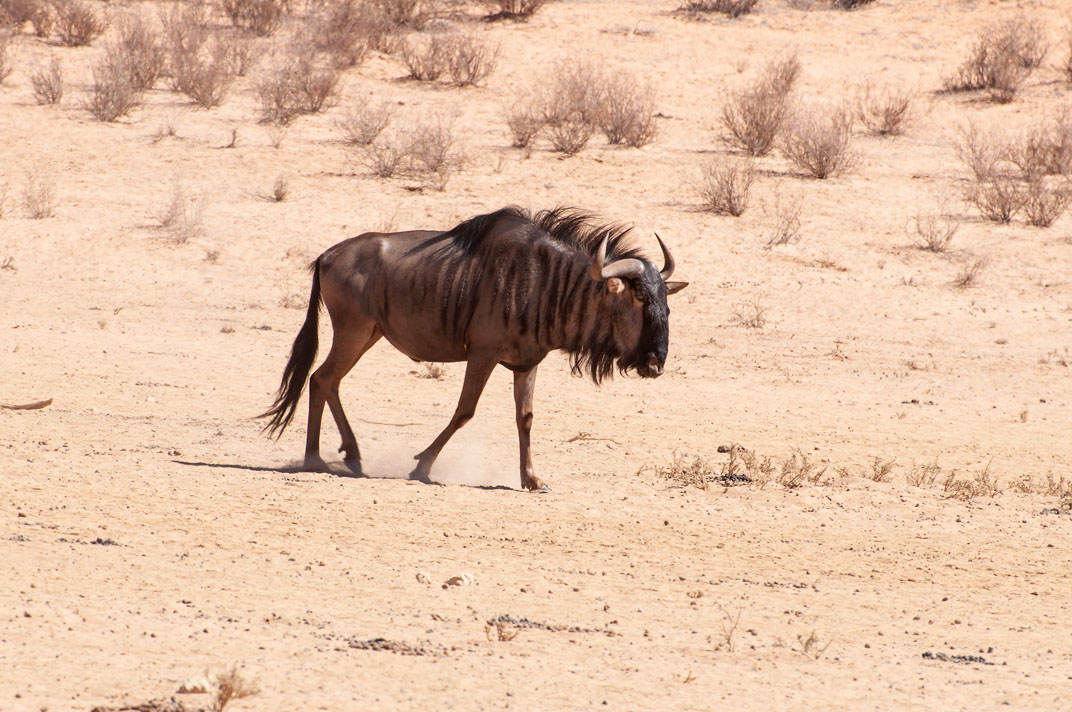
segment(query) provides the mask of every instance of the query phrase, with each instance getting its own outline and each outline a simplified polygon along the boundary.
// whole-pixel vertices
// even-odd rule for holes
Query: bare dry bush
[[[84,46],[89,44],[107,29],[107,21],[99,15],[95,9],[82,0],[52,0],[55,16],[55,28],[63,44],[70,46]]]
[[[408,70],[407,78],[419,81],[435,81],[450,70],[454,39],[451,35],[444,33],[433,33],[425,37],[407,39],[401,46],[401,58]]]
[[[722,110],[721,121],[724,129],[722,140],[730,146],[743,150],[753,156],[765,156],[774,146],[790,108],[790,94],[800,71],[800,63],[795,54],[789,57],[776,59],[770,62],[757,82],[751,87],[727,97]]]
[[[430,119],[415,125],[410,131],[408,152],[411,165],[415,171],[432,177],[434,187],[440,191],[444,191],[452,171],[461,163],[461,158],[455,149],[454,128],[453,120]]]
[[[801,216],[803,204],[803,196],[799,194],[787,197],[776,192],[772,209],[773,215],[773,225],[765,246],[766,250],[776,246],[784,245],[799,238],[801,226]]]
[[[62,98],[64,87],[62,68],[61,64],[57,57],[52,57],[48,68],[37,68],[30,77],[35,99],[38,104],[58,104]]]
[[[26,182],[21,195],[21,204],[28,217],[35,219],[42,219],[54,216],[57,199],[57,188],[55,176],[49,171],[39,168],[34,168],[28,173]]]
[[[225,60],[230,74],[239,77],[244,77],[256,64],[264,53],[264,49],[257,40],[232,33],[228,34],[221,33],[216,35],[219,43],[219,52]]]
[[[394,115],[394,106],[387,102],[382,102],[377,104],[364,103],[359,107],[351,110],[342,117],[336,121],[336,126],[343,136],[345,142],[353,146],[366,146],[372,143],[383,131],[387,127]]]
[[[0,86],[13,71],[12,52],[12,33],[5,30],[0,30]]]
[[[43,0],[29,0],[32,10],[29,18],[35,35],[40,38],[45,39],[51,36],[56,24],[56,14],[51,5]]]
[[[721,13],[733,18],[749,13],[757,6],[758,0],[688,0],[678,7],[678,12],[691,13]]]
[[[1008,160],[1011,150],[1008,140],[993,133],[981,130],[974,123],[969,123],[966,127],[962,127],[952,143],[957,156],[972,172],[977,181],[985,181],[998,170],[1000,162]]]
[[[1007,147],[1007,158],[1018,167],[1026,180],[1030,181],[1039,176],[1053,175],[1072,176],[1072,111],[1065,109],[1054,118],[1040,123],[1029,129]]]
[[[746,210],[748,203],[748,195],[755,178],[755,170],[752,159],[731,159],[715,159],[703,166],[701,180],[697,187],[704,209],[714,213],[738,217]]]
[[[376,141],[361,147],[360,158],[369,169],[374,176],[385,179],[390,178],[401,172],[407,162],[409,153],[408,146],[404,145],[398,141],[397,137],[385,136],[380,136]]]
[[[190,239],[203,234],[203,212],[204,206],[203,201],[189,196],[179,181],[175,181],[169,202],[157,216],[159,227],[167,231],[172,242],[179,244],[184,244]]]
[[[789,459],[783,461],[781,469],[776,481],[787,489],[794,489],[807,484],[818,484],[827,471],[827,467],[819,468],[817,463],[812,462],[804,452],[798,449],[792,453]]]
[[[856,116],[871,133],[878,136],[901,135],[909,118],[914,94],[905,88],[886,86],[878,90],[871,84],[866,84],[857,103]]]
[[[144,91],[152,88],[164,71],[167,57],[166,50],[158,32],[152,25],[139,14],[125,17],[119,24],[117,46],[127,57],[127,65],[130,70],[132,83],[137,90]]]
[[[918,248],[935,253],[945,252],[960,226],[960,222],[953,219],[947,215],[933,215],[923,216],[918,214],[912,219],[914,236]]]
[[[0,27],[7,27],[13,32],[19,32],[25,23],[31,21],[38,7],[47,4],[39,0],[0,0]]]
[[[204,108],[212,108],[222,103],[235,79],[227,40],[213,34],[211,41],[202,46],[196,55],[188,55],[176,65],[173,79],[179,91]]]
[[[422,30],[433,19],[439,16],[442,12],[442,0],[375,0],[381,10],[391,23],[397,27],[405,27],[415,30]]]
[[[291,46],[289,55],[280,58],[275,68],[269,71],[257,86],[264,121],[287,125],[301,114],[318,112],[332,105],[337,96],[337,89],[341,71],[335,65],[319,63],[314,54],[303,47]]]
[[[953,285],[959,288],[967,288],[977,285],[983,272],[988,264],[986,258],[979,258],[963,264],[961,269],[954,278]]]
[[[595,126],[578,112],[558,119],[553,123],[549,123],[547,131],[549,139],[555,151],[571,156],[576,154],[583,150],[595,132]]]
[[[257,685],[245,679],[238,671],[237,667],[232,667],[229,671],[216,675],[213,681],[213,687],[210,706],[211,712],[223,712],[230,701],[240,699],[258,694],[259,690]]]
[[[1027,180],[1024,195],[1023,208],[1029,223],[1034,226],[1048,228],[1057,220],[1067,207],[1072,197],[1067,181],[1063,179],[1057,184],[1053,181],[1049,181],[1043,176],[1036,175]]]
[[[986,179],[977,181],[969,190],[967,198],[980,212],[988,220],[1006,225],[1023,208],[1027,201],[1027,192],[1017,177],[995,171]]]
[[[602,110],[605,87],[603,66],[590,61],[580,60],[572,62],[558,62],[552,71],[553,81],[543,88],[541,99],[541,112],[548,136],[555,151],[573,155],[583,150],[594,133]]]
[[[321,15],[315,20],[312,31],[313,40],[317,49],[330,55],[334,64],[341,69],[351,68],[363,62],[370,46],[375,46],[377,37],[387,31],[388,25],[385,17],[375,4],[356,0],[340,0],[327,6]]]
[[[598,125],[610,144],[624,144],[638,148],[648,144],[654,139],[656,133],[654,88],[650,85],[641,83],[637,77],[623,70],[602,76],[603,85],[597,118]]]
[[[505,121],[512,137],[512,146],[519,148],[527,148],[535,141],[545,125],[542,108],[537,101],[530,97],[528,99],[519,101],[504,106]]]
[[[846,107],[800,108],[788,122],[779,147],[786,157],[801,169],[820,180],[844,171],[852,165],[854,158],[849,149],[853,121],[851,112]]]
[[[987,90],[991,100],[997,103],[1007,103],[1013,100],[1031,72],[1041,64],[1047,52],[1043,26],[1040,21],[1021,15],[1013,19],[1001,21],[987,26],[974,45],[968,58],[958,69],[954,76],[946,80],[945,89],[950,92]]]
[[[453,83],[457,86],[469,86],[478,84],[488,77],[495,67],[498,60],[500,45],[493,45],[470,34],[457,34],[452,39],[448,60],[448,70]]]
[[[756,329],[763,329],[767,322],[766,313],[766,308],[761,303],[758,296],[754,296],[749,302],[734,304],[731,322],[733,325]]]
[[[97,120],[105,122],[112,122],[125,115],[141,104],[142,94],[136,87],[132,78],[133,71],[130,65],[130,58],[117,47],[111,47],[93,69],[93,82],[86,107]]]
[[[916,487],[930,487],[936,482],[938,477],[941,473],[941,468],[936,459],[930,463],[925,463],[921,465],[917,465],[913,462],[909,467],[905,475],[906,484]]]
[[[246,30],[259,37],[271,36],[282,26],[287,8],[290,4],[289,0],[221,0],[221,9],[231,20],[233,25]]]
[[[182,77],[192,71],[191,67],[199,62],[210,34],[209,21],[205,5],[179,3],[158,11],[163,30],[166,58],[165,72],[174,91],[181,91]]]
[[[943,484],[943,489],[947,498],[968,502],[983,496],[992,498],[998,496],[1002,491],[999,485],[998,478],[990,473],[990,463],[988,462],[984,469],[969,480],[959,479],[955,470],[945,477]]]
[[[875,0],[831,0],[832,7],[842,10],[851,10],[859,8],[869,4]]]
[[[544,5],[553,0],[481,0],[481,5],[485,7],[488,13],[485,19],[491,21],[510,19],[527,21],[528,18]]]

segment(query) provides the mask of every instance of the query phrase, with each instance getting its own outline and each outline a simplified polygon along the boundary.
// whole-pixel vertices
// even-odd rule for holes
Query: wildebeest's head
[[[657,234],[656,236],[663,254],[664,266],[660,272],[649,260],[629,257],[606,264],[608,235],[603,240],[594,257],[590,269],[590,276],[596,280],[606,280],[606,287],[612,296],[614,337],[619,353],[617,364],[620,371],[635,368],[641,377],[655,378],[662,374],[667,354],[669,337],[667,296],[687,287],[687,282],[668,281],[674,270],[675,263],[669,250]]]

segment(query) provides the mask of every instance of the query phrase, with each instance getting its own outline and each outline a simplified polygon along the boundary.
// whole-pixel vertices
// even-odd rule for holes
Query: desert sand
[[[502,45],[497,69],[478,87],[409,81],[398,58],[377,51],[342,76],[338,106],[297,119],[281,139],[260,120],[255,67],[216,109],[202,109],[161,82],[128,117],[100,123],[82,105],[109,35],[71,49],[23,30],[13,41],[13,72],[0,87],[0,187],[7,187],[0,242],[0,404],[53,400],[41,410],[0,410],[0,710],[92,710],[176,697],[188,710],[210,705],[209,695],[177,693],[188,679],[235,669],[260,692],[229,704],[228,710],[561,709],[1063,709],[1072,686],[1072,519],[1068,492],[1052,485],[1072,478],[1072,216],[1047,229],[986,221],[963,198],[970,176],[951,146],[966,122],[1018,132],[1069,104],[1067,6],[1059,2],[877,2],[852,12],[763,0],[751,15],[692,19],[673,13],[675,2],[561,0],[544,6],[526,23],[481,23],[479,6],[458,6],[447,22]],[[404,481],[414,456],[447,424],[460,389],[464,364],[444,364],[438,379],[381,341],[341,385],[370,479],[291,471],[305,444],[305,399],[291,428],[276,442],[259,430],[308,303],[308,262],[333,243],[371,229],[442,229],[509,203],[536,210],[566,203],[635,226],[635,241],[656,257],[655,230],[670,244],[689,289],[671,297],[671,351],[662,378],[617,377],[600,387],[570,376],[566,357],[553,353],[539,369],[533,435],[535,468],[551,492],[520,491],[510,373],[496,370],[473,419],[447,446],[428,486]],[[704,213],[694,189],[703,163],[732,153],[719,138],[721,104],[773,58],[794,50],[800,58],[799,101],[846,102],[868,81],[914,89],[913,117],[902,137],[853,132],[854,167],[825,181],[806,177],[777,151],[759,159],[749,209],[739,218]],[[657,88],[658,136],[641,149],[611,146],[598,133],[579,155],[512,148],[502,110],[571,57],[629,70]],[[418,177],[378,179],[339,140],[336,118],[367,96],[393,103],[397,126],[431,115],[451,116],[466,159],[441,192]],[[972,94],[938,94],[983,27],[1021,11],[1044,22],[1051,51],[1014,102],[1000,106]],[[724,469],[731,444],[773,461],[770,483],[684,485],[674,458]],[[937,255],[914,246],[910,219],[945,211],[961,223],[948,251]],[[37,106],[28,77],[52,55],[61,58],[69,83],[59,106]],[[777,196],[802,201],[800,239],[767,250]],[[55,181],[55,214],[32,220],[20,199],[32,171]],[[825,474],[796,488],[777,482],[784,461],[805,456]],[[160,225],[178,190],[197,218],[184,235]],[[979,259],[986,264],[975,285],[955,287],[956,274]],[[155,3],[94,3],[102,12],[155,11]],[[338,435],[326,416],[321,450],[334,454]],[[281,175],[289,188],[283,202],[263,199]],[[754,306],[763,313],[760,329],[740,323]],[[939,474],[913,484],[926,464]],[[322,354],[331,334],[321,319]]]

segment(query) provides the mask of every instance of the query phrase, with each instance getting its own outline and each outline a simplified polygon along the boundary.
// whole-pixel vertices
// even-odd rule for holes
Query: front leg
[[[520,474],[522,487],[531,490],[549,489],[540,479],[534,476],[530,450],[530,433],[533,417],[533,411],[532,407],[537,369],[537,365],[526,371],[514,373],[514,394],[516,410],[516,420],[518,432],[520,453]]]
[[[429,447],[414,457],[419,463],[410,474],[409,479],[431,484],[430,475],[431,468],[440,452],[452,435],[473,417],[478,400],[497,361],[493,356],[485,354],[471,355],[467,365],[462,390],[456,410],[450,422]]]

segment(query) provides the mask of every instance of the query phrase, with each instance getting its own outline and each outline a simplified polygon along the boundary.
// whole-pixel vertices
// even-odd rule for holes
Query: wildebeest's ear
[[[622,293],[625,289],[625,285],[623,281],[615,276],[607,280],[607,287],[609,292],[616,294]]]
[[[668,296],[680,291],[689,285],[689,282],[675,281],[664,282]]]

